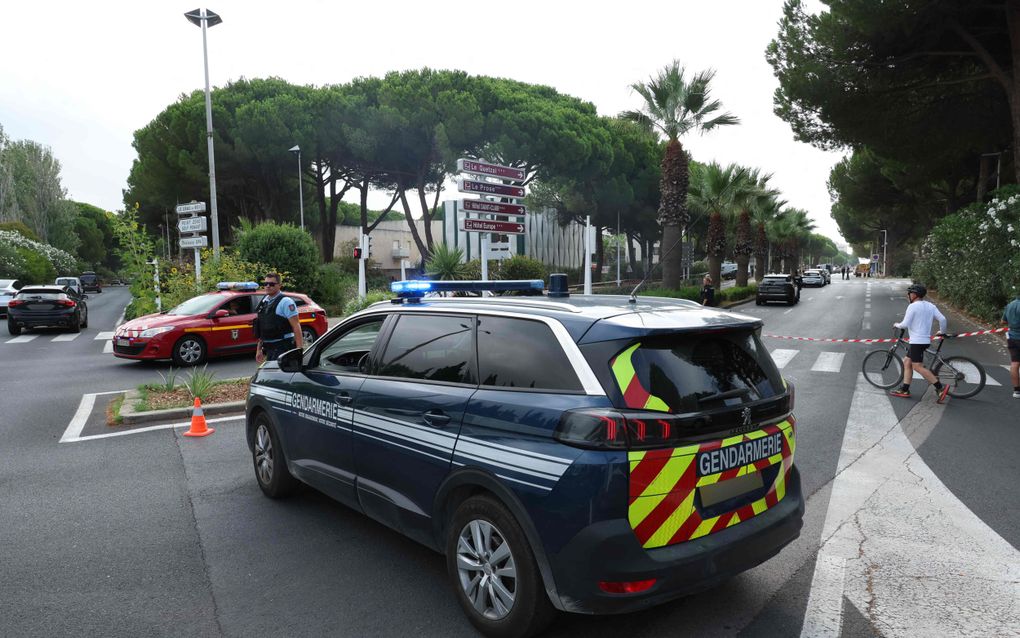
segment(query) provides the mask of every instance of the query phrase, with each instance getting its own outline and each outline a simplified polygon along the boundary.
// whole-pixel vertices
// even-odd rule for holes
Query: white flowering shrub
[[[74,274],[77,270],[77,260],[71,254],[47,244],[31,240],[14,231],[0,230],[0,245],[6,245],[30,250],[41,254],[50,262],[58,274]]]
[[[14,246],[6,244],[0,241],[0,278],[19,278],[25,270],[25,261]]]
[[[914,261],[912,274],[914,279],[934,289],[950,301],[989,321],[997,321],[1005,304],[1013,297],[1012,288],[1020,284],[1020,186],[1010,185],[996,191],[990,202],[974,204],[940,220],[922,244],[921,259]]]

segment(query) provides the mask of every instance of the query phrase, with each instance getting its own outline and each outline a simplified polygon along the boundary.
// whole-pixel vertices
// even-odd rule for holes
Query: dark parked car
[[[81,284],[85,292],[94,292],[101,293],[102,291],[101,282],[95,272],[91,271],[85,271],[79,277]]]
[[[14,298],[8,302],[8,329],[10,334],[16,336],[24,329],[40,327],[64,327],[75,333],[88,326],[88,312],[85,300],[86,296],[65,285],[24,286]]]
[[[524,283],[541,293],[543,282],[394,282],[392,289],[404,303],[379,303],[344,319],[304,352],[297,348],[258,368],[249,388],[246,434],[258,486],[270,498],[282,498],[303,482],[446,556],[448,577],[462,609],[477,629],[488,636],[532,636],[553,618],[555,609],[588,615],[638,611],[710,587],[771,558],[798,536],[804,507],[794,456],[793,388],[781,376],[760,338],[761,319],[708,309],[688,301],[603,295],[567,297],[565,277],[561,290],[544,297],[421,297],[431,291],[498,290]],[[371,587],[401,575],[380,573]]]
[[[764,277],[758,288],[756,298],[756,304],[761,305],[769,301],[782,301],[792,305],[796,304],[799,300],[800,296],[799,288],[793,276],[789,274],[769,274]]]

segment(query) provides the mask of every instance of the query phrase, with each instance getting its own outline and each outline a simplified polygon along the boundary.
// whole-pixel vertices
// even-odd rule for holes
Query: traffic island
[[[165,422],[188,419],[192,416],[194,396],[186,387],[176,387],[170,390],[149,385],[126,391],[118,411],[110,409],[107,420],[107,426],[130,426],[142,423]],[[211,385],[202,395],[204,414],[210,416],[240,414],[244,412],[249,379],[247,377],[218,382]]]

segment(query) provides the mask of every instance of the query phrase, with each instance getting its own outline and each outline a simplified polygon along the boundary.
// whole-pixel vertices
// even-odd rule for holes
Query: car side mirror
[[[213,318],[224,318],[230,315],[229,311],[225,309],[218,309],[213,314]]]
[[[280,355],[277,360],[278,365],[281,371],[285,372],[294,373],[301,372],[302,368],[303,358],[304,351],[300,348],[295,348]]]

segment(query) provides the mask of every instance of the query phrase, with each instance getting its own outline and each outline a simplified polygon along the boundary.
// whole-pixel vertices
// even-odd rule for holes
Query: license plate
[[[116,345],[119,346],[126,347],[130,345],[130,340],[126,338],[118,338],[116,341]]]

